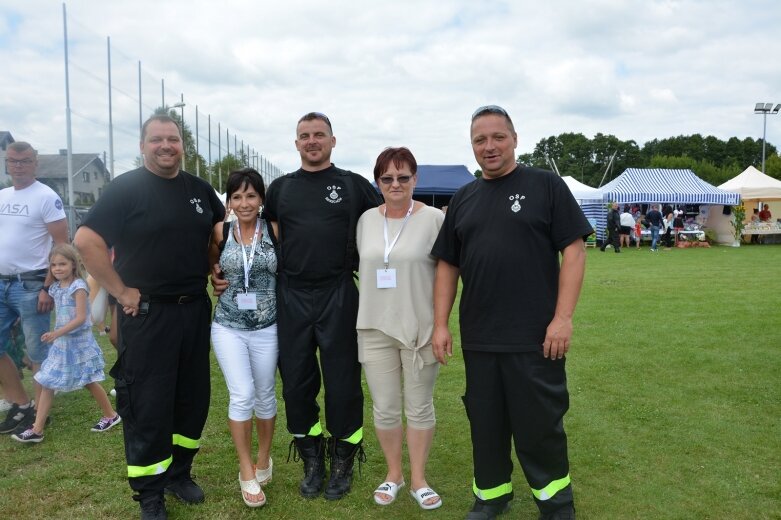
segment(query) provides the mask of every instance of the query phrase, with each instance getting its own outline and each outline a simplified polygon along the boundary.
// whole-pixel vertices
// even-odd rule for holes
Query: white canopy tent
[[[764,201],[775,200],[781,200],[781,181],[764,174],[751,165],[741,173],[718,187],[720,189],[740,194],[743,201],[758,200]]]

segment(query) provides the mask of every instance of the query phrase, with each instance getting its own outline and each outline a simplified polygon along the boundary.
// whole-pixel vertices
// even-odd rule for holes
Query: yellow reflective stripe
[[[342,439],[342,440],[351,444],[357,444],[361,442],[363,437],[363,431],[362,427],[361,427],[349,437],[345,439]]]
[[[567,487],[571,482],[569,473],[565,477],[553,481],[542,489],[538,490],[532,488],[532,493],[538,500],[543,501],[550,499],[558,492]]]
[[[178,434],[173,434],[172,443],[173,445],[191,449],[198,449],[200,446],[200,439],[192,439],[182,435]]]
[[[474,479],[473,480],[473,491],[476,497],[485,501],[497,498],[512,493],[512,483],[509,482],[490,489],[483,490],[478,488]]]
[[[164,473],[170,465],[172,461],[172,456],[160,462],[147,466],[128,466],[128,477],[130,478],[157,475]]]
[[[307,434],[309,436],[318,436],[322,435],[323,431],[322,427],[320,422],[318,421],[319,422],[315,423]]]

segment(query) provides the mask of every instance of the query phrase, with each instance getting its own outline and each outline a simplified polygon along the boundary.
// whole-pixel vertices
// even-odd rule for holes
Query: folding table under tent
[[[628,168],[618,177],[601,188],[603,204],[614,201],[620,205],[637,203],[642,204],[672,204],[737,205],[740,201],[740,195],[720,189],[699,178],[690,169],[650,169]],[[605,240],[606,209],[599,215],[597,233],[598,239]]]

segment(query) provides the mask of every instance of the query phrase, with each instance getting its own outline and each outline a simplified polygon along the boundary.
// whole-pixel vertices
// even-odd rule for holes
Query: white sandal
[[[374,500],[376,504],[383,506],[388,505],[395,501],[399,491],[405,484],[403,479],[402,482],[398,484],[391,481],[383,482],[374,492]],[[391,498],[387,500],[381,498],[377,496],[377,493],[388,494]]]
[[[421,487],[417,491],[410,489],[410,494],[416,501],[421,508],[425,510],[432,510],[438,508],[442,505],[442,499],[434,490],[429,487]],[[428,504],[424,502],[426,500],[437,497],[438,501]]]
[[[242,494],[242,498],[245,504],[249,507],[262,507],[266,502],[266,496],[257,480],[253,479],[248,481],[244,481],[241,479],[241,475],[239,472],[239,481]],[[252,496],[262,495],[262,500],[256,502],[250,501],[246,498],[245,493]]]
[[[273,459],[269,456],[269,465],[267,469],[258,469],[256,466],[255,473],[257,482],[262,486],[267,484],[271,482],[272,478],[273,466]]]

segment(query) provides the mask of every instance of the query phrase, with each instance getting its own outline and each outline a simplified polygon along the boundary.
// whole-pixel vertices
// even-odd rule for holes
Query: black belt
[[[206,294],[201,294],[197,295],[141,295],[141,301],[147,301],[150,303],[182,304],[191,303],[206,297]]]
[[[0,280],[5,281],[39,281],[45,278],[49,269],[39,269],[41,270],[28,271],[26,272],[8,275],[4,275],[0,274]]]

